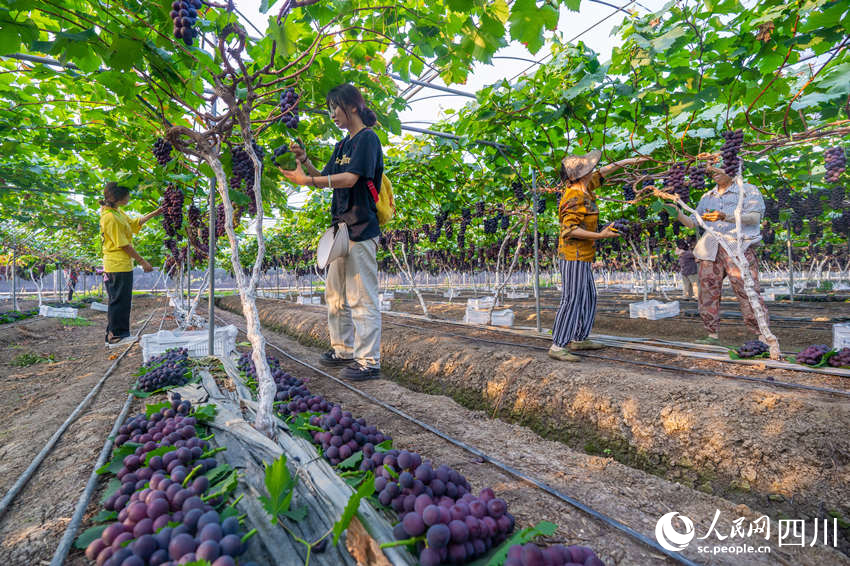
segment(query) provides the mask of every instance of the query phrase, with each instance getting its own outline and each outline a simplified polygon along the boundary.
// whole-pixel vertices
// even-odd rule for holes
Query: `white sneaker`
[[[106,342],[106,348],[111,350],[117,348],[131,344],[135,342],[136,338],[132,336],[128,336],[116,342]]]

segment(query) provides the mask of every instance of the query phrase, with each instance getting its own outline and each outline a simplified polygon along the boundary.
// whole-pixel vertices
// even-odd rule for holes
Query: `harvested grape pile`
[[[822,358],[830,349],[826,344],[817,344],[808,347],[796,355],[796,361],[799,363],[813,366],[818,364],[821,362]]]
[[[210,444],[196,435],[198,420],[193,416],[191,404],[175,395],[170,405],[148,416],[141,414],[134,417],[121,427],[115,441],[115,450],[119,457],[124,454],[122,464],[116,476],[121,486],[106,499],[103,506],[106,512],[117,513],[116,521],[104,528],[99,538],[94,539],[86,548],[86,556],[100,566],[177,564],[205,560],[215,566],[235,566],[235,559],[244,553],[243,529],[233,507],[226,507],[221,513],[215,509],[223,503],[207,473],[217,468],[216,458],[204,457]]]
[[[738,357],[746,359],[762,356],[768,353],[769,351],[768,345],[759,340],[753,340],[747,342],[737,349],[736,354],[737,352]]]
[[[395,511],[400,520],[393,528],[396,540],[418,538],[415,543],[421,566],[436,566],[440,564],[464,564],[481,556],[504,541],[514,529],[515,522],[504,500],[496,497],[491,488],[482,489],[477,496],[473,495],[471,486],[461,474],[446,465],[437,465],[413,451],[389,449],[391,437],[336,404],[310,392],[304,382],[281,370],[279,361],[271,355],[267,357],[277,388],[278,412],[292,418],[305,411],[320,413],[309,417],[310,434],[314,442],[320,446],[324,457],[341,470],[359,465],[359,471],[375,473],[375,491],[379,503]],[[243,353],[237,365],[249,381],[256,380],[256,370],[250,353]],[[595,566],[602,562],[587,562]]]
[[[531,543],[523,545],[514,545],[510,547],[504,566],[588,566],[601,566],[604,564],[589,547],[574,545],[569,546],[557,545],[542,549]]]
[[[23,311],[9,311],[0,313],[0,324],[4,324],[18,321],[34,317],[38,315],[39,312],[36,308],[31,310]]]
[[[163,388],[184,385],[188,380],[191,374],[188,359],[188,350],[184,348],[175,348],[167,351],[162,355],[151,359],[141,367],[138,373],[138,388],[145,392],[152,392]]]

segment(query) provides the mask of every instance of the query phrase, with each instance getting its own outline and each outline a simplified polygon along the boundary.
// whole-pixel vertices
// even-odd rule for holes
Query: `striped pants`
[[[594,322],[597,299],[596,289],[591,269],[591,263],[583,261],[569,261],[561,259],[559,263],[562,277],[562,296],[553,327],[553,341],[556,346],[566,347],[569,342],[586,340],[590,333]]]

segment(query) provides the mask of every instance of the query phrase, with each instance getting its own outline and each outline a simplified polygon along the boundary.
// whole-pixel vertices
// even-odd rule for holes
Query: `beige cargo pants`
[[[326,282],[325,298],[328,309],[328,322],[331,346],[337,356],[344,358],[353,358],[361,367],[380,368],[381,319],[378,294],[379,286],[376,256],[378,237],[360,242],[349,242],[349,254],[345,257],[336,259],[329,264]]]

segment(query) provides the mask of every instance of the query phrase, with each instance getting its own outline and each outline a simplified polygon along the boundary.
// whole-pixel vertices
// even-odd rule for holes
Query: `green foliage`
[[[265,484],[268,495],[261,495],[259,499],[265,510],[269,513],[271,522],[276,523],[279,516],[287,514],[290,510],[291,501],[294,494],[294,488],[298,479],[297,475],[291,474],[286,464],[287,459],[284,453],[279,458],[270,464],[265,464]]]
[[[348,527],[356,514],[361,500],[372,495],[375,491],[374,482],[374,475],[370,472],[357,490],[349,499],[340,518],[334,525],[332,530],[333,534],[333,539],[332,544],[335,546],[338,542],[341,535]]]
[[[17,356],[12,360],[11,365],[19,367],[25,367],[42,363],[51,363],[55,361],[54,355],[50,354],[44,356],[29,352],[28,353],[24,353]]]

